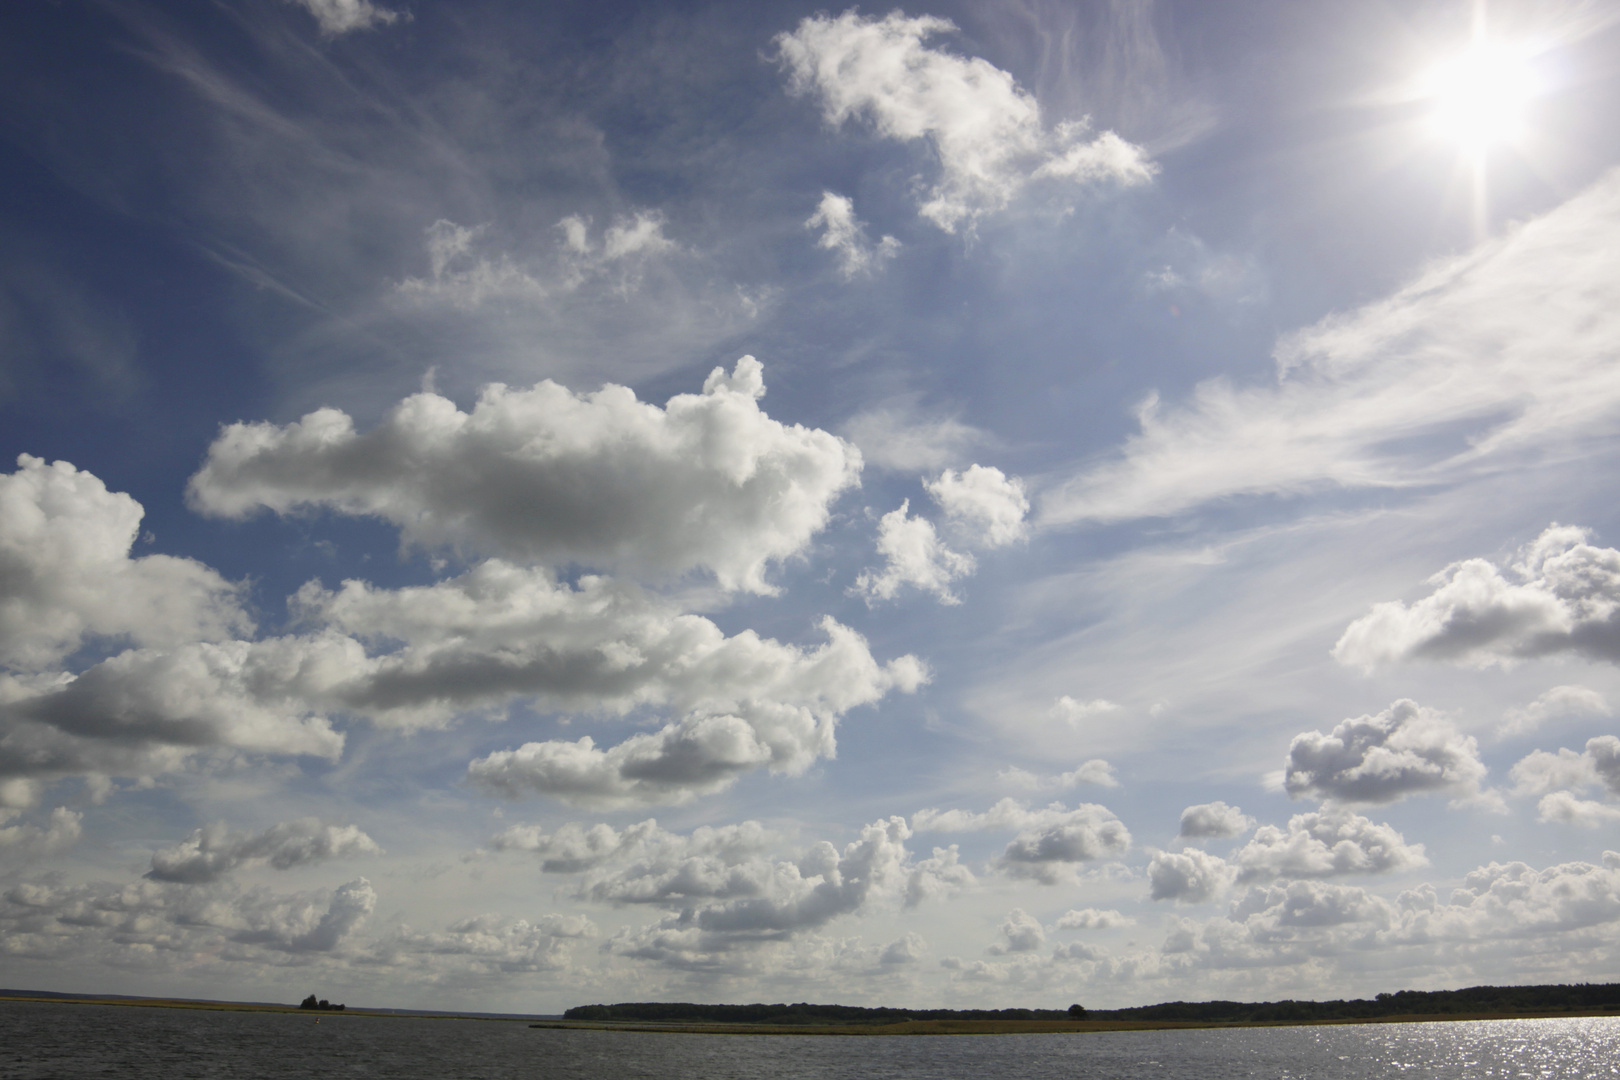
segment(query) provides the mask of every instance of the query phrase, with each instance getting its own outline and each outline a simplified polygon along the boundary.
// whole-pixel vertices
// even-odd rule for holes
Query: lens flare
[[[1493,144],[1512,141],[1522,133],[1527,106],[1536,89],[1527,49],[1501,43],[1478,42],[1464,53],[1432,69],[1427,80],[1429,95],[1434,102],[1432,121],[1436,132],[1478,152]]]

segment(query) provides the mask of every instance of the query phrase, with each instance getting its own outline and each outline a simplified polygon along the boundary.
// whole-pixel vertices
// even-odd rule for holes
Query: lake
[[[536,1077],[589,1080],[760,1080],[775,1077],[865,1080],[972,1077],[1084,1080],[1149,1077],[1167,1080],[1221,1080],[1225,1078],[1565,1078],[1620,1077],[1620,1017],[1036,1035],[881,1037],[708,1035],[531,1029],[521,1022],[344,1016],[233,1012],[43,1003],[0,1003],[0,1078],[146,1077],[181,1078],[386,1077],[396,1080],[501,1080]]]

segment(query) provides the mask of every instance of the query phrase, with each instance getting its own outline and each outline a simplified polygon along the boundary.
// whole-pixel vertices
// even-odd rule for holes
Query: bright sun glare
[[[1521,133],[1527,105],[1535,89],[1527,49],[1500,43],[1477,41],[1464,53],[1432,69],[1427,80],[1428,95],[1434,102],[1432,121],[1437,132],[1478,153],[1493,144],[1510,141]]]

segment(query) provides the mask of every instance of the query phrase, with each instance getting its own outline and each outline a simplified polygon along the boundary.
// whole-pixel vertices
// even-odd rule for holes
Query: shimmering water
[[[1363,1080],[1388,1077],[1551,1078],[1620,1077],[1620,1018],[1485,1021],[1419,1024],[1037,1035],[906,1037],[727,1036],[531,1029],[519,1022],[328,1016],[223,1012],[124,1007],[0,1003],[0,1078],[161,1077],[166,1079],[227,1077],[367,1077],[499,1080],[510,1078],[580,1078],[584,1080],[761,1080],[778,1077],[877,1080],[892,1078],[976,1078],[1053,1080],[1292,1078]]]

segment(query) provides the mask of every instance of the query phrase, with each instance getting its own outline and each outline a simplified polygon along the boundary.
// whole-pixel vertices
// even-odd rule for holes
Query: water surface
[[[767,1080],[774,1077],[863,1080],[990,1077],[1000,1080],[1061,1080],[1279,1078],[1350,1080],[1407,1076],[1451,1078],[1620,1078],[1620,1017],[1067,1034],[883,1037],[707,1035],[532,1029],[518,1022],[352,1016],[233,1012],[43,1003],[0,1003],[0,1078],[152,1077],[181,1078],[386,1077],[402,1080],[505,1080],[518,1077],[575,1080]]]

